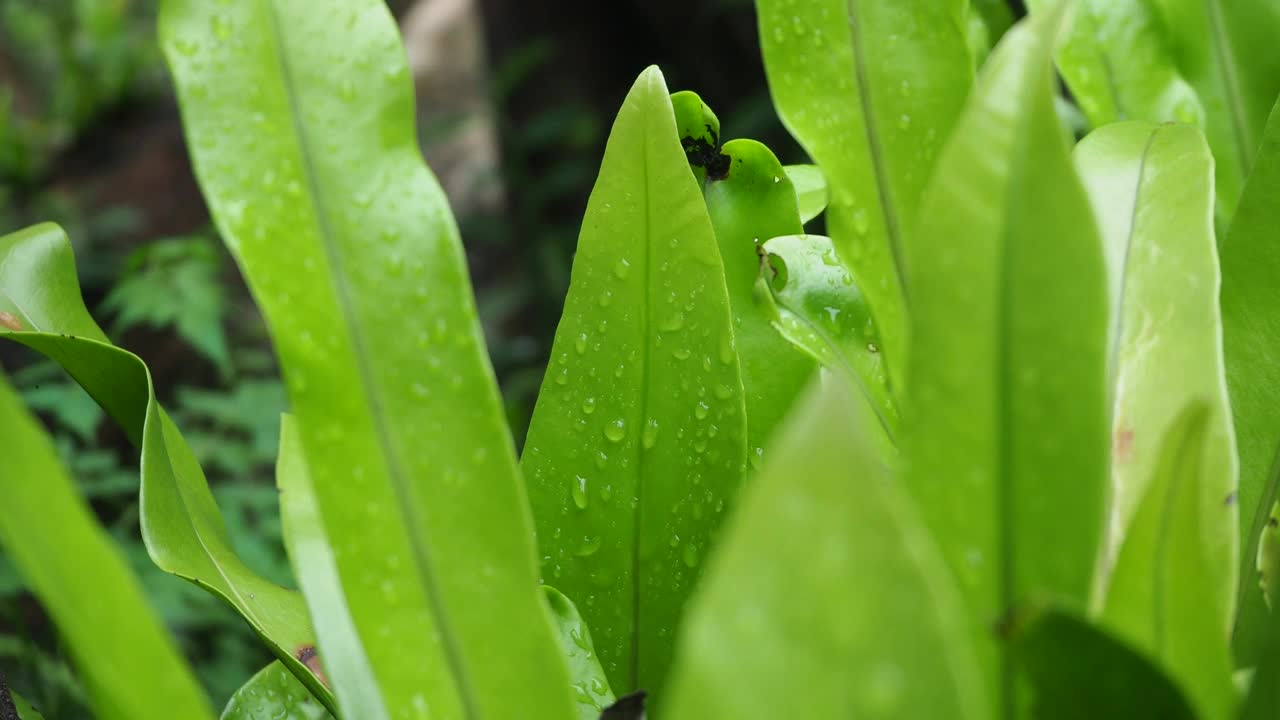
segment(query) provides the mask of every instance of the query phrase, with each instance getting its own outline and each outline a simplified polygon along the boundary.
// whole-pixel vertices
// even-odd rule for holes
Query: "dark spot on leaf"
[[[323,670],[317,650],[314,645],[301,645],[294,654],[297,660],[305,666],[328,688],[329,684]]]
[[[24,329],[22,322],[14,315],[8,312],[0,311],[0,325],[1,325],[11,330],[20,331]]]
[[[1117,462],[1127,462],[1132,459],[1133,451],[1133,440],[1134,434],[1131,429],[1124,428],[1120,428],[1116,430],[1113,440],[1113,459]]]
[[[707,178],[712,181],[719,181],[728,178],[731,161],[730,157],[720,152],[717,135],[707,126],[708,133],[711,138],[710,142],[704,138],[696,138],[689,136],[681,138],[681,143],[691,166],[703,168],[706,172]]]
[[[646,691],[640,690],[619,699],[611,706],[604,709],[600,716],[600,720],[645,720],[645,702],[647,695]]]
[[[1268,519],[1268,526],[1273,528],[1280,527],[1280,520],[1273,516]]]
[[[1224,506],[1230,507],[1236,505],[1238,499],[1236,491],[1231,491],[1224,499]]]

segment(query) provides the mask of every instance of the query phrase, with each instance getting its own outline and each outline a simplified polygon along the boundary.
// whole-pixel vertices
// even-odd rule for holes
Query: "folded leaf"
[[[968,19],[965,0],[807,0],[756,0],[761,44],[771,94],[779,117],[821,170],[829,186],[831,203],[825,215],[829,234],[865,294],[881,330],[890,379],[901,383],[905,376],[907,326],[904,293],[904,243],[937,154],[955,122],[972,81],[973,67],[967,42]]]
[[[831,375],[832,381],[813,388],[784,428],[760,475],[750,485],[709,563],[708,574],[689,611],[662,716],[673,720],[871,717],[932,718],[992,718],[966,623],[961,597],[942,558],[898,480],[879,458],[877,418],[865,398],[854,394],[842,375]]]
[[[1213,579],[1226,580],[1220,566],[1229,561],[1221,543],[1221,526],[1205,507],[1224,510],[1214,467],[1206,463],[1208,453],[1216,449],[1211,441],[1210,405],[1198,400],[1178,413],[1164,436],[1152,469],[1152,476],[1116,559],[1115,571],[1102,607],[1101,623],[1154,659],[1183,687],[1202,719],[1232,717],[1235,702],[1229,646],[1229,616],[1221,607],[1231,599]]]
[[[549,586],[543,586],[545,597],[559,631],[559,640],[567,662],[580,720],[597,720],[603,711],[616,701],[594,648],[589,630],[572,601],[557,590]]]
[[[802,232],[795,190],[780,163],[768,148],[754,140],[733,140],[725,144],[720,152],[727,169],[725,176],[709,180],[705,190],[706,203],[720,250],[733,318],[733,328],[745,395],[748,456],[757,466],[768,446],[768,441],[817,368],[815,362],[781,335],[771,322],[771,307],[756,291],[762,263],[761,244],[768,238]]]
[[[264,579],[246,566],[234,551],[224,522],[195,456],[163,409],[158,405],[148,369],[139,357],[111,345],[83,304],[69,240],[59,227],[46,223],[0,238],[0,311],[9,317],[0,328],[0,336],[26,345],[58,363],[93,397],[141,450],[140,522],[146,550],[159,568],[189,580],[216,594],[239,612],[282,661],[328,704],[333,698],[293,655],[295,648],[314,643],[314,636],[301,595]]]
[[[893,440],[898,430],[899,418],[880,351],[880,340],[871,310],[849,271],[838,258],[829,238],[817,235],[792,235],[773,238],[764,244],[771,275],[767,287],[779,309],[776,321],[785,334],[828,367],[848,371],[859,389],[869,396],[888,437]]]
[[[1071,613],[1049,609],[1035,611],[1032,618],[1023,619],[1013,638],[1015,653],[1029,680],[1032,697],[1029,717],[1035,720],[1076,720],[1080,718],[1096,718],[1100,720],[1192,720],[1197,717],[1178,686],[1147,658],[1118,639]]]
[[[1064,26],[1064,4],[1014,27],[994,51],[945,150],[922,205],[919,229],[908,250],[913,325],[910,403],[905,432],[910,486],[966,596],[993,691],[1000,686],[1005,716],[1013,711],[1014,686],[1009,663],[998,660],[988,629],[1030,593],[1048,593],[1080,608],[1087,602],[1102,533],[1108,464],[1106,377],[1107,306],[1105,265],[1087,199],[1069,160],[1067,139],[1054,111],[1053,42]]]
[[[1276,278],[1280,276],[1280,208],[1275,201],[1280,195],[1280,110],[1272,112],[1255,166],[1228,234],[1221,244],[1222,285],[1221,302],[1226,371],[1239,450],[1240,473],[1238,499],[1241,517],[1239,599],[1234,644],[1239,665],[1252,665],[1267,626],[1266,610],[1257,581],[1257,544],[1275,501],[1280,465],[1280,366],[1271,359],[1280,356],[1280,296],[1275,292]]]
[[[802,223],[807,223],[815,218],[825,210],[828,204],[828,189],[826,181],[818,167],[814,165],[788,165],[783,167],[787,177],[795,189],[800,217]]]
[[[1198,581],[1214,598],[1208,610],[1227,633],[1234,613],[1238,560],[1238,512],[1235,501],[1237,478],[1236,455],[1224,371],[1219,293],[1220,281],[1213,221],[1213,159],[1200,131],[1190,126],[1131,122],[1108,125],[1079,143],[1073,156],[1099,223],[1108,270],[1111,301],[1112,493],[1108,562],[1113,561],[1121,540],[1155,476],[1165,436],[1181,412],[1191,401],[1208,402],[1210,411],[1196,490],[1203,552],[1215,561],[1206,565]]]
[[[198,179],[220,232],[237,260],[271,331],[287,385],[305,461],[354,627],[388,711],[476,717],[564,718],[572,713],[567,676],[538,586],[532,523],[496,384],[486,355],[458,234],[442,190],[421,159],[415,132],[412,78],[393,16],[381,0],[280,0],[222,5],[195,0],[165,0],[160,15],[160,41],[177,87],[184,125]]]
[[[162,624],[151,611],[139,583],[97,522],[58,459],[55,447],[6,380],[0,376],[0,428],[4,428],[3,447],[4,464],[0,469],[0,487],[4,488],[0,512],[0,546],[49,613],[68,649],[98,717],[104,720],[135,720],[214,717],[206,698]]]
[[[589,199],[573,265],[572,280],[522,457],[537,526],[545,580],[574,599],[589,627],[612,689],[622,693],[661,686],[683,605],[699,574],[700,562],[742,478],[746,457],[745,409],[724,270],[707,210],[679,138],[673,110],[660,70],[650,67],[636,81],[614,123],[598,179]]]
[[[257,673],[233,695],[220,717],[220,720],[332,720],[332,716],[312,696],[308,689],[303,685],[279,662],[274,662]]]
[[[319,648],[309,645],[298,648],[296,656],[332,684],[342,716],[367,720],[384,720],[390,716],[359,637],[336,566],[330,532],[336,537],[364,532],[367,526],[362,523],[349,527],[334,525],[332,531],[326,528],[317,508],[315,493],[306,465],[295,419],[287,414],[281,416],[281,434],[276,474],[285,544],[294,572],[303,590],[311,616],[319,630]]]

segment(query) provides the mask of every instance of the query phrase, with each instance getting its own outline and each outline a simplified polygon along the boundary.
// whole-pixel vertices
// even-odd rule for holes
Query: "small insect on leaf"
[[[0,325],[1,325],[11,330],[18,331],[24,330],[24,327],[22,323],[16,316],[11,313],[3,311],[0,311]]]
[[[295,653],[295,657],[304,665],[327,687],[331,687],[328,682],[321,663],[316,647],[308,644],[300,646]]]

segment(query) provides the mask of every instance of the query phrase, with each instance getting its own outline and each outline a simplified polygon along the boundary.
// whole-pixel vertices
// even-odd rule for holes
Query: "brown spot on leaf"
[[[326,687],[330,687],[323,670],[317,650],[315,646],[308,644],[299,647],[294,654],[298,661],[308,668]]]
[[[1230,507],[1236,505],[1237,501],[1237,494],[1234,490],[1226,496],[1224,500],[1224,506]]]
[[[3,311],[0,311],[0,325],[1,325],[11,330],[20,331],[24,329],[22,322],[17,317],[11,313]]]
[[[1134,434],[1131,429],[1124,428],[1120,428],[1116,430],[1113,441],[1113,460],[1116,462],[1127,462],[1132,460],[1133,452],[1133,438]]]

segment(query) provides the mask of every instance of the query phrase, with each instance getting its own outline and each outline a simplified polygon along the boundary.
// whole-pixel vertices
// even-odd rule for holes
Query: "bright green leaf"
[[[890,378],[899,383],[905,377],[907,324],[904,285],[904,245],[939,149],[950,133],[972,82],[973,69],[967,37],[968,19],[965,0],[805,0],[756,0],[760,39],[771,93],[780,118],[822,171],[830,190],[831,204],[826,213],[827,228],[843,260],[849,264],[874,313],[882,335]]]
[[[816,363],[786,340],[771,323],[772,307],[757,291],[762,261],[761,243],[772,237],[801,232],[796,192],[777,158],[762,144],[752,140],[734,140],[723,145],[722,156],[728,167],[727,176],[708,180],[705,191],[706,203],[720,250],[733,318],[733,328],[746,398],[748,456],[753,464],[758,464],[773,433],[816,370]]]
[[[1036,720],[1077,720],[1082,717],[1103,720],[1192,720],[1196,717],[1179,687],[1146,657],[1116,638],[1071,613],[1051,609],[1035,611],[1033,618],[1022,620],[1013,637],[1016,655],[1028,678],[1032,696],[1029,718]]]
[[[389,712],[482,717],[564,718],[573,712],[567,676],[539,590],[531,519],[494,377],[485,352],[457,231],[441,189],[424,164],[416,139],[412,80],[394,18],[381,0],[280,0],[222,5],[195,0],[165,0],[160,11],[160,41],[177,87],[185,131],[204,196],[268,323],[286,381],[305,461],[353,626]]]
[[[257,673],[233,695],[220,716],[220,720],[332,720],[332,716],[314,699],[309,691],[280,662],[274,662]]]
[[[1280,109],[1272,113],[1256,164],[1227,237],[1221,244],[1222,285],[1221,300],[1227,378],[1239,450],[1240,473],[1238,499],[1241,529],[1238,609],[1234,639],[1238,665],[1251,665],[1266,631],[1266,610],[1257,581],[1257,556],[1259,539],[1275,501],[1280,462],[1280,365],[1272,360],[1280,355],[1280,296],[1276,292],[1276,278],[1280,276],[1280,193]]]
[[[157,403],[149,371],[139,357],[111,345],[83,305],[69,240],[59,227],[47,223],[0,238],[0,310],[10,315],[12,321],[0,327],[0,336],[24,344],[56,361],[97,401],[141,451],[140,511],[143,540],[157,567],[209,589],[237,610],[283,661],[329,703],[333,699],[292,655],[294,648],[315,641],[301,596],[253,573],[234,552],[225,525],[197,460],[168,416]]]
[[[296,576],[304,592],[308,608],[318,630],[319,650],[313,645],[301,649],[323,667],[324,676],[333,686],[342,717],[360,718],[364,720],[385,720],[390,717],[375,677],[372,672],[346,600],[346,592],[341,583],[328,533],[317,507],[315,492],[306,466],[296,423],[293,417],[286,414],[281,417],[280,449],[276,469],[276,476],[285,544]]]
[[[920,227],[909,248],[913,330],[906,443],[911,487],[966,596],[992,688],[1002,688],[1004,715],[1012,713],[1014,698],[1009,663],[999,660],[988,629],[1029,593],[1050,593],[1082,608],[1087,601],[1103,528],[1108,462],[1106,379],[1106,269],[1088,201],[1069,159],[1068,140],[1054,110],[1053,42],[1065,23],[1061,4],[1056,12],[1040,13],[1011,30],[993,53],[943,154],[921,208]]]
[[[612,705],[616,700],[594,648],[590,633],[578,610],[571,600],[550,586],[543,586],[545,597],[558,629],[561,648],[567,660],[573,690],[577,703],[579,720],[597,720],[604,709]]]
[[[6,379],[0,378],[0,427],[4,428],[4,462],[0,477],[5,499],[0,505],[0,546],[29,583],[64,639],[99,718],[106,720],[137,720],[181,718],[212,718],[213,714],[204,695],[166,631],[151,612],[141,587],[96,521],[60,462],[47,435],[23,406]]]
[[[802,347],[828,367],[848,371],[863,392],[869,396],[888,438],[894,439],[898,430],[899,419],[880,352],[880,341],[871,311],[848,269],[839,260],[829,238],[816,235],[777,236],[765,243],[771,275],[768,286],[778,307],[776,320],[784,335]]]
[[[1213,219],[1213,159],[1201,133],[1192,126],[1129,122],[1109,125],[1086,137],[1073,156],[1099,223],[1108,270],[1111,302],[1112,492],[1108,562],[1113,561],[1120,542],[1155,475],[1165,437],[1181,410],[1192,400],[1211,403],[1197,492],[1203,550],[1216,561],[1205,565],[1198,581],[1212,593],[1212,616],[1225,632],[1230,628],[1235,605],[1238,530],[1236,454],[1224,373],[1218,293],[1220,284]]]
[[[1213,579],[1226,580],[1220,567],[1232,557],[1224,551],[1220,524],[1205,509],[1226,513],[1213,467],[1205,462],[1214,447],[1210,440],[1212,410],[1201,400],[1184,407],[1167,429],[1156,453],[1147,492],[1142,497],[1115,562],[1115,569],[1102,607],[1101,623],[1159,662],[1181,684],[1204,720],[1231,717],[1234,703],[1229,645],[1229,597]]]
[[[833,381],[814,388],[783,430],[761,474],[750,484],[713,557],[703,586],[695,597],[681,638],[664,716],[673,720],[871,717],[918,718],[988,718],[987,702],[960,595],[940,554],[898,480],[879,458],[877,418],[863,397],[855,396],[840,375],[832,375]]]
[[[682,147],[662,74],[651,67],[635,82],[614,124],[598,179],[589,200],[573,266],[573,277],[522,457],[541,546],[544,579],[574,599],[588,624],[613,690],[657,689],[665,677],[680,616],[721,517],[734,498],[746,460],[745,409],[724,270],[706,207]]]
[[[44,720],[43,716],[24,699],[16,693],[11,693],[12,699],[15,707],[14,708],[17,713],[18,720]]]
[[[828,187],[820,169],[815,165],[788,165],[782,167],[796,192],[801,222],[808,223],[819,215],[826,209],[829,199]]]

